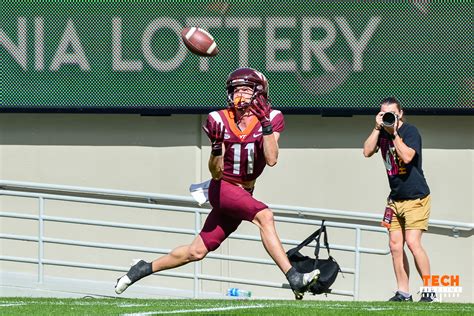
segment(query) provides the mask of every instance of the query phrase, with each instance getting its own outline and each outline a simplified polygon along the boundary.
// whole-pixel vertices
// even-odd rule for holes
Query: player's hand
[[[206,125],[202,127],[205,132],[208,136],[212,144],[213,143],[222,143],[224,139],[225,127],[223,124],[213,121],[215,122],[208,121]]]
[[[383,126],[383,119],[382,119],[384,114],[386,113],[384,112],[380,112],[376,115],[375,120],[375,129],[380,131]]]
[[[225,126],[223,124],[216,122],[212,122],[208,121],[207,125],[202,127],[208,136],[211,142],[212,149],[212,153],[214,156],[218,156],[222,155],[222,146],[224,139],[225,130]]]
[[[261,94],[257,94],[254,99],[250,108],[250,110],[257,118],[260,122],[265,121],[266,121],[270,122],[269,118],[271,109],[271,106],[267,99]]]
[[[262,130],[264,135],[268,135],[273,133],[272,125],[270,119],[271,106],[267,98],[262,95],[263,94],[258,94],[254,99],[250,108],[250,110],[257,118],[260,122],[262,126]]]

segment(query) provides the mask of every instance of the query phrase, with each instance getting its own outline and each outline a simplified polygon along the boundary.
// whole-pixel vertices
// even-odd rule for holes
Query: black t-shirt
[[[422,166],[422,146],[421,137],[416,127],[407,123],[403,123],[398,132],[404,143],[409,147],[415,150],[416,154],[410,163],[406,164],[398,157],[391,137],[386,131],[382,129],[378,140],[378,145],[381,151],[382,156],[387,173],[391,191],[389,197],[393,200],[401,200],[422,198],[428,195],[430,191],[423,173]]]

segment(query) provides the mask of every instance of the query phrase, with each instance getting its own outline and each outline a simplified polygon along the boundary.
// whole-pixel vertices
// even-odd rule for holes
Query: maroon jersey
[[[217,121],[225,126],[224,143],[225,148],[224,159],[224,178],[235,180],[239,182],[255,180],[263,171],[266,164],[263,148],[263,139],[262,128],[260,123],[254,115],[247,128],[243,131],[240,130],[234,120],[234,115],[231,110],[225,109],[224,110],[216,111],[210,113],[205,126],[211,126],[207,123]],[[270,117],[274,132],[280,132],[284,130],[284,121],[283,114],[277,110],[271,110]]]

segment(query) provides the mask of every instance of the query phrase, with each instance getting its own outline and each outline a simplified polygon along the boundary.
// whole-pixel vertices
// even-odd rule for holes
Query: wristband
[[[269,135],[273,133],[273,128],[271,124],[264,126],[262,126],[262,134],[265,135]]]
[[[273,128],[270,120],[268,119],[264,119],[266,120],[262,120],[260,123],[262,127],[262,131],[263,135],[269,135],[273,133]]]
[[[222,143],[214,143],[216,144],[212,144],[212,148],[211,152],[213,156],[221,156],[222,154]]]

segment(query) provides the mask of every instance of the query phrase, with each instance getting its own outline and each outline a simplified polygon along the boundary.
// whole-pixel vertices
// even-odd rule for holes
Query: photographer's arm
[[[394,126],[384,126],[383,128],[391,135],[392,135],[394,145],[398,156],[405,164],[409,164],[415,156],[416,152],[414,149],[406,145],[398,133],[398,130],[401,125],[399,120],[397,116],[396,119]]]
[[[363,153],[365,157],[370,157],[376,152],[378,148],[377,144],[378,142],[378,138],[380,134],[380,130],[375,128],[374,128],[372,132],[369,136],[364,143]]]
[[[399,133],[394,133],[395,137],[393,141],[398,157],[406,164],[409,164],[413,159],[416,153],[416,151],[405,144],[402,139],[398,134]]]
[[[372,132],[364,143],[363,153],[365,157],[371,157],[378,149],[378,140],[382,126],[382,119],[384,112],[379,112],[376,117],[375,120],[375,126]]]

